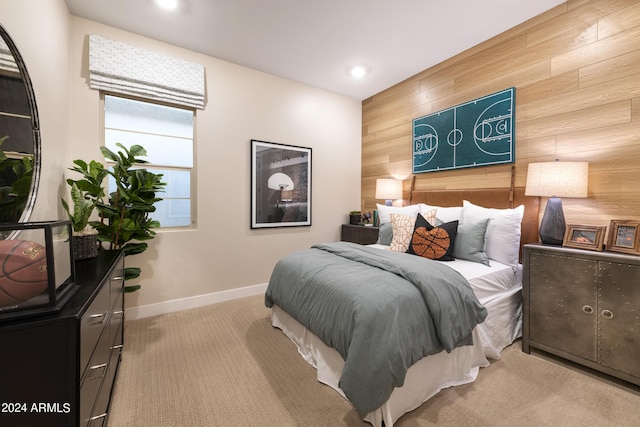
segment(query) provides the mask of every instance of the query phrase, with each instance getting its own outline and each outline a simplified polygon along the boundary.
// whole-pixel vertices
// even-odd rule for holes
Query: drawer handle
[[[89,418],[89,422],[93,421],[106,417],[107,413],[105,412],[106,413]]]
[[[88,316],[89,320],[89,323],[93,325],[97,325],[105,323],[107,318],[107,313],[98,313],[100,314],[96,314],[90,315]]]
[[[124,277],[122,276],[116,276],[109,279],[112,281],[120,281],[124,280]]]
[[[98,369],[106,368],[107,364],[108,363],[102,363],[104,364],[95,365],[90,367],[89,369],[93,370]]]
[[[605,310],[607,309],[603,310],[602,310],[601,314],[603,318],[608,319],[608,320],[613,318],[614,316],[614,314],[609,310]]]
[[[116,350],[121,349],[123,348],[123,344],[119,344],[121,345],[116,345],[111,347],[111,350]]]
[[[96,365],[95,365],[88,368],[87,374],[85,375],[85,379],[88,380],[93,380],[104,377],[105,374],[107,369],[107,363]]]
[[[582,311],[587,314],[589,315],[593,314],[594,310],[591,306],[587,305],[586,305],[582,307]]]

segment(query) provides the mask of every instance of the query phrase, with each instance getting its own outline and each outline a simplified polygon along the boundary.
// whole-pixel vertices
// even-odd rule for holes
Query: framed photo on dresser
[[[602,251],[603,247],[606,230],[606,226],[574,225],[567,225],[563,243],[563,246],[591,250]]]
[[[630,220],[611,220],[609,231],[609,236],[607,246],[607,250],[617,252],[625,253],[629,254],[640,255],[640,221]]]

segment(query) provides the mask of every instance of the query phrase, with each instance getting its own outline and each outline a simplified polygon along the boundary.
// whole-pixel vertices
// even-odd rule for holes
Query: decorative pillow
[[[389,250],[397,252],[406,252],[412,237],[416,220],[416,217],[392,213],[390,216],[393,233],[392,241]]]
[[[414,232],[416,217],[412,217],[404,215],[394,214],[390,215],[393,233],[392,241],[390,245],[390,250],[397,252],[406,252]],[[424,214],[426,215],[417,214],[428,220],[435,222],[436,209],[434,209]]]
[[[486,241],[485,235],[488,225],[491,220],[490,218],[486,218],[475,223],[471,224],[464,223],[459,225],[457,231],[453,252],[454,258],[464,259],[469,261],[481,263],[490,267],[489,258],[485,251]]]
[[[465,200],[463,203],[463,224],[472,224],[486,218],[490,218],[491,220],[487,227],[486,238],[487,239],[485,251],[489,258],[508,265],[517,265],[519,262],[520,240],[521,234],[521,224],[524,211],[524,204],[512,209],[503,209],[487,208],[475,205],[470,202]]]
[[[437,208],[433,207],[429,207],[428,205],[423,204],[419,204],[419,211],[418,213],[422,215],[430,224],[436,224]]]
[[[407,252],[408,253],[431,259],[445,261],[454,260],[453,253],[458,225],[458,221],[454,221],[443,224],[438,227],[433,227],[422,215],[418,215],[416,220],[413,234]]]
[[[392,241],[393,232],[392,231],[392,225],[390,222],[386,222],[388,223],[381,224],[379,228],[379,234],[377,242],[379,244],[386,245],[390,245]]]
[[[390,214],[393,213],[416,217],[420,209],[419,205],[414,205],[403,207],[386,206],[386,205],[377,204],[377,208],[379,220],[379,224],[381,225],[385,223],[390,222]]]
[[[436,220],[437,211],[436,209],[432,209],[428,211],[422,211],[418,213],[430,224],[435,224],[437,219]]]

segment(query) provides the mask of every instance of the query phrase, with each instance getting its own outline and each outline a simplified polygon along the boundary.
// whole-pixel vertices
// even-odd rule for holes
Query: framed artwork
[[[603,247],[606,230],[606,226],[573,225],[567,225],[563,242],[563,246],[591,250],[602,251]]]
[[[629,254],[640,255],[640,234],[639,230],[640,226],[640,221],[624,220],[612,220],[609,229],[609,237],[607,245],[607,250]]]
[[[509,88],[432,114],[414,119],[412,125],[412,168],[413,174],[508,163],[515,163],[515,88]]]
[[[251,140],[251,229],[280,227],[311,226],[311,178],[312,152],[311,148],[267,142],[258,140]]]

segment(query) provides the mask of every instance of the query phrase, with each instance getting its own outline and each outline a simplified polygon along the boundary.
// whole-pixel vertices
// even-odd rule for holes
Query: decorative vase
[[[98,246],[97,237],[97,233],[89,234],[77,234],[73,233],[72,243],[74,258],[74,260],[81,260],[95,258],[97,255]]]

